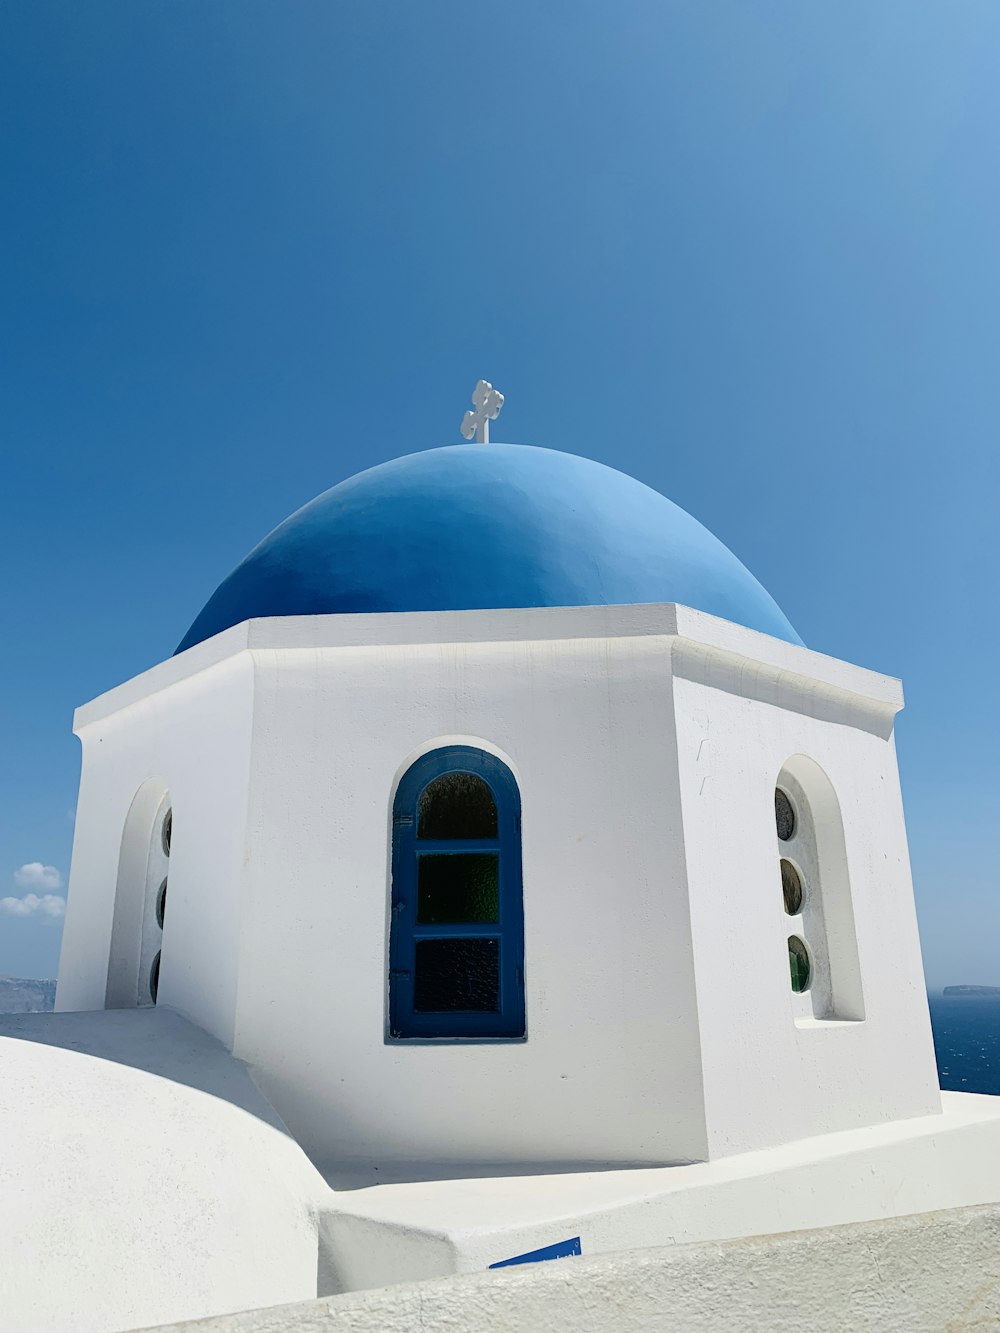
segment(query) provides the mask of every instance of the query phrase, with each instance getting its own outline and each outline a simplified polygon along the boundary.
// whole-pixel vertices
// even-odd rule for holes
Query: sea
[[[943,1089],[1000,1095],[1000,996],[947,996],[931,993],[929,997],[930,1012],[935,1044],[940,1084]]]

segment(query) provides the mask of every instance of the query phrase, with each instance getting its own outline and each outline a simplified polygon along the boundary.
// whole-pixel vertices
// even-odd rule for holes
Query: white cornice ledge
[[[676,674],[722,689],[742,693],[821,716],[833,714],[843,721],[870,718],[882,732],[903,705],[902,688],[897,680],[676,604],[631,605],[278,617],[245,621],[117,686],[75,710],[74,729],[77,733],[140,701],[248,652],[254,654],[350,648],[648,637],[673,639],[672,654]]]
[[[678,627],[671,655],[675,675],[743,697],[751,698],[806,715],[867,730],[887,739],[892,731],[894,718],[904,705],[901,681],[743,628],[726,621],[683,607],[677,607]]]

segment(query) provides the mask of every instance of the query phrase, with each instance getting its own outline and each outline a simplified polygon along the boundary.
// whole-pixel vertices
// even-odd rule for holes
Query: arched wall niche
[[[789,797],[796,819],[791,837],[778,840],[779,857],[791,863],[799,877],[801,886],[800,911],[792,914],[785,901],[785,924],[789,937],[799,936],[807,946],[812,976],[807,990],[792,997],[796,1019],[860,1021],[865,1018],[864,994],[859,959],[850,874],[840,805],[834,786],[821,766],[810,757],[799,753],[786,760],[775,785]]]
[[[159,778],[151,778],[143,783],[134,797],[125,820],[119,858],[105,1000],[105,1008],[131,1008],[155,1003],[163,930],[158,905],[168,873],[172,824],[171,798],[166,782]]]

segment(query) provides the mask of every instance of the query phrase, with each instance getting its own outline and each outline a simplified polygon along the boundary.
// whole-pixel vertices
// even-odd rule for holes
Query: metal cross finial
[[[470,397],[476,411],[466,411],[461,427],[462,436],[471,441],[474,436],[477,443],[489,443],[489,421],[496,419],[504,403],[504,395],[494,389],[491,383],[480,379]]]

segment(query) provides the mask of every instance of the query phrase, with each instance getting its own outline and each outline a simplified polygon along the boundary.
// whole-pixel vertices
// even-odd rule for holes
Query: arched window
[[[453,746],[430,752],[415,762],[400,781],[393,808],[392,853],[392,900],[389,959],[389,1038],[462,1038],[517,1039],[525,1037],[524,950],[519,792],[512,772],[495,756],[471,747]]]

